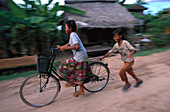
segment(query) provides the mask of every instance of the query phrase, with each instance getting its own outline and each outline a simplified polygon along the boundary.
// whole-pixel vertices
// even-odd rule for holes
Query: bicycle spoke
[[[34,106],[37,107],[46,105],[50,103],[57,97],[59,90],[59,85],[58,81],[53,77],[55,76],[50,76],[48,80],[47,76],[48,78],[48,75],[40,75],[34,74],[36,75],[33,75],[29,77],[25,80],[21,86],[20,91],[20,96],[23,102],[30,106]]]
[[[107,84],[109,80],[109,72],[106,65],[101,62],[92,62],[90,65],[92,72],[94,75],[92,79],[92,81],[89,81],[91,82],[85,84],[84,87],[87,91],[92,92],[96,92],[102,90]]]
[[[98,76],[99,74],[101,69],[101,65],[98,72]]]
[[[106,74],[107,72],[108,71],[104,71],[104,70],[99,74]]]

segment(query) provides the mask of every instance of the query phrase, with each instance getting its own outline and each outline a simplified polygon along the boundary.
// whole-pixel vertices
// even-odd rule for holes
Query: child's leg
[[[80,89],[79,92],[80,94],[84,94],[84,85],[82,85],[84,84],[80,85]]]
[[[134,72],[132,67],[130,67],[127,71],[137,82],[141,81],[139,80]]]
[[[122,80],[123,81],[125,82],[127,86],[131,84],[128,82],[128,79],[126,75],[127,70],[131,67],[132,63],[130,63],[126,62],[125,64],[124,62],[124,65],[122,69],[121,69],[119,73],[120,77]]]
[[[78,97],[80,95],[84,95],[85,94],[84,89],[84,85],[82,83],[80,86],[80,90],[74,93],[73,92],[73,96]]]
[[[140,83],[141,82],[140,78],[139,80],[133,70],[132,66],[126,71],[136,80],[136,83]],[[135,63],[133,61],[132,65]]]

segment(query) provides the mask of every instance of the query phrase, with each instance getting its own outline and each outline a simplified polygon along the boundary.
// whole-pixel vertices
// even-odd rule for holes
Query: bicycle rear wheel
[[[47,105],[53,102],[57,96],[59,92],[60,88],[60,86],[59,82],[56,78],[55,76],[46,74],[34,74],[25,79],[20,88],[20,90],[19,92],[21,100],[26,104],[30,106],[37,107],[39,107]]]
[[[90,62],[90,67],[92,71],[93,75],[93,76],[94,77],[90,78],[90,82],[84,84],[84,89],[90,92],[97,92],[102,90],[107,84],[109,80],[109,73],[110,73],[109,69],[106,64],[105,64],[101,62],[92,62],[91,64]]]

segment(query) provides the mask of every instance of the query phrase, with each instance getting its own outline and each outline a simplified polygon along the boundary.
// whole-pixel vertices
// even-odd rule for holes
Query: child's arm
[[[132,58],[133,54],[137,53],[136,52],[136,49],[127,41],[125,41],[126,43],[127,48],[130,50],[131,50],[130,56],[129,54],[127,58],[132,59],[133,57]]]
[[[64,45],[62,46],[70,46],[70,44],[68,43]]]
[[[131,54],[129,55],[132,56],[133,56],[134,53],[135,55],[136,51],[137,50],[132,50]]]
[[[117,49],[115,45],[114,45],[112,49],[107,52],[109,53],[107,53],[102,57],[99,58],[99,60],[101,60],[108,56],[109,54],[113,52],[117,52]]]
[[[58,50],[63,51],[64,51],[63,48],[67,47],[65,46],[70,46],[70,44],[68,43],[62,46],[58,45],[56,45],[56,46]]]
[[[71,45],[68,43],[64,45],[63,44],[64,47],[69,46]],[[59,45],[56,45],[57,47],[58,48],[63,47]]]
[[[134,58],[132,57],[134,53],[135,55],[136,51],[137,50],[132,50],[131,54],[127,57],[130,59]]]
[[[102,57],[99,58],[99,60],[101,60],[108,56],[110,53],[109,52],[107,53]]]
[[[68,49],[73,50],[79,50],[80,46],[79,47],[79,43],[74,44],[73,46],[69,46],[71,45],[68,43],[62,46],[57,45],[58,49],[61,51],[70,50]]]
[[[79,43],[77,43],[72,46],[64,46],[64,50],[79,50],[80,48]]]

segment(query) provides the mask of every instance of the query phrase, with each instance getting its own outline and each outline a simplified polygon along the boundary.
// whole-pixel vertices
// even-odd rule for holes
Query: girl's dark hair
[[[114,30],[113,32],[113,36],[117,33],[119,36],[122,35],[122,40],[127,40],[127,37],[122,29],[119,28],[119,29]]]
[[[67,26],[70,28],[72,28],[72,32],[75,32],[77,28],[76,22],[73,20],[70,20],[66,21]]]

